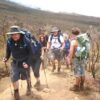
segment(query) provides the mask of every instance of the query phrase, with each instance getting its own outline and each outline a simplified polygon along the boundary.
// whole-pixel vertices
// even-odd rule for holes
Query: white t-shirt
[[[51,36],[50,34],[48,41],[49,43],[50,41],[51,45],[50,49],[56,48],[59,49],[60,48],[62,44],[61,43],[65,43],[64,42],[64,39],[62,35],[61,34],[59,38],[61,42],[60,44],[59,39],[58,41],[58,36],[53,36],[51,41]]]

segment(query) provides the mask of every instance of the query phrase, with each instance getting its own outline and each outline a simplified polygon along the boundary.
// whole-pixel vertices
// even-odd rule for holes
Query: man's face
[[[58,34],[58,32],[53,32],[54,36],[57,36]]]
[[[11,35],[11,36],[14,41],[18,41],[20,39],[21,35],[18,33],[14,34]]]

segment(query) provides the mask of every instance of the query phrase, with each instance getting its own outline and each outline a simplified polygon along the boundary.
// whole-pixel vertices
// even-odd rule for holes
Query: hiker
[[[44,47],[47,45],[48,38],[48,35],[45,34],[45,29],[44,28],[40,28],[38,34],[39,40],[41,43],[43,48]]]
[[[39,37],[38,35],[39,39],[40,44],[41,42],[42,50],[45,50],[43,51],[44,53],[43,57],[44,56],[43,58],[45,58],[43,59],[42,60],[41,64],[43,69],[46,68],[45,63],[45,61],[43,60],[45,59],[46,55],[46,50],[48,38],[48,35],[45,35],[45,30],[43,29],[42,28],[40,32],[39,30]]]
[[[36,78],[36,82],[34,86],[36,88],[38,88],[40,85],[40,70],[41,60],[42,62],[44,52],[42,48],[42,43],[41,45],[40,41],[37,40],[35,36],[31,34],[32,33],[25,29],[21,30],[25,32],[25,36],[28,40],[29,38],[29,40],[31,44],[32,51],[32,55],[30,57],[29,62],[34,74],[35,78]]]
[[[79,44],[78,40],[76,38],[80,33],[80,29],[76,27],[72,28],[71,40],[70,51],[68,57],[69,61],[68,59],[69,65],[73,63],[75,78],[76,76],[76,82],[74,86],[69,89],[72,91],[77,91],[85,89],[84,88],[85,74],[85,67],[84,69],[85,65],[85,60],[81,58],[77,57],[75,56],[77,55],[75,55],[78,48]]]
[[[14,91],[14,96],[15,100],[20,100],[19,90],[19,86],[18,83],[19,79],[26,80],[27,82],[27,88],[26,95],[30,95],[31,91],[30,78],[30,66],[29,61],[28,61],[30,56],[32,52],[30,43],[24,36],[25,33],[21,31],[20,27],[18,26],[11,26],[10,30],[11,31],[6,34],[10,36],[9,37],[7,41],[6,54],[6,55],[3,59],[3,60],[5,63],[9,60],[10,56],[12,56],[11,69],[11,81],[13,85]]]
[[[47,44],[47,42],[44,36],[40,36],[39,40],[41,44],[42,48],[44,48],[45,51]]]
[[[53,27],[51,31],[51,35],[50,35],[48,40],[47,47],[48,52],[50,52],[52,53],[48,55],[50,55],[50,58],[52,62],[53,67],[52,72],[54,72],[56,68],[55,64],[55,60],[59,61],[58,62],[58,72],[60,72],[61,66],[61,61],[63,53],[64,47],[64,39],[62,35],[63,34],[59,34],[59,28],[55,27]]]
[[[41,85],[40,82],[40,72],[41,60],[43,59],[44,51],[42,50],[42,46],[40,42],[33,36],[32,37],[32,45],[33,57],[31,58],[31,62],[30,62],[34,75],[36,79],[36,83],[35,83],[34,87],[37,88]]]
[[[66,33],[63,34],[65,43],[64,52],[64,58],[66,61],[65,60],[67,68],[69,68],[67,58],[69,53],[70,47],[70,42],[69,35]]]

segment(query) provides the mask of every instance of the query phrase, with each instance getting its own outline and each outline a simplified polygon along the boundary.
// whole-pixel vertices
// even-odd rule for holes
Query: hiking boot
[[[59,67],[58,67],[58,71],[59,73],[61,68]]]
[[[26,94],[27,96],[31,95],[31,91],[32,93],[31,88],[27,88]]]
[[[37,81],[34,86],[35,87],[39,87],[40,85],[40,81]]]
[[[78,85],[75,85],[69,89],[72,91],[78,92],[80,89]]]
[[[14,100],[20,100],[19,92],[14,92]]]
[[[80,84],[80,90],[82,90],[83,92],[84,88],[84,83],[82,81]]]

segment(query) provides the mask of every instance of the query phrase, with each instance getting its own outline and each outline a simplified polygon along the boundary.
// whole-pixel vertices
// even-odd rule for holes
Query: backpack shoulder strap
[[[7,43],[8,46],[9,44],[10,50],[13,44],[12,39],[10,38],[8,38]]]
[[[60,34],[58,34],[58,39],[59,43],[61,43],[60,36],[63,36]]]
[[[50,37],[50,42],[51,42],[53,38],[53,34],[51,34]]]
[[[61,43],[60,36],[63,36],[59,34],[58,35],[58,42]],[[53,33],[51,36],[50,34],[50,41],[52,41],[53,37]]]
[[[30,46],[28,45],[32,43],[31,42],[30,39],[25,36],[23,37],[24,47]]]

